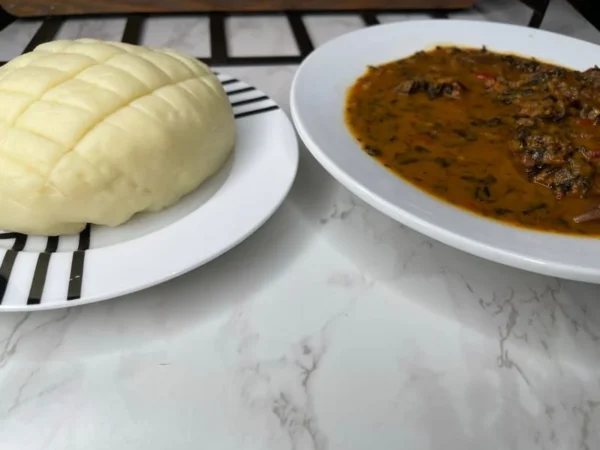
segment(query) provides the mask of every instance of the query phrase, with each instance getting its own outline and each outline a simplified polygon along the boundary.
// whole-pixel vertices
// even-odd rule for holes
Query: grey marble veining
[[[126,20],[123,18],[104,18],[100,19],[88,18],[81,19],[73,18],[66,21],[61,27],[55,39],[63,39],[90,38],[106,40],[120,40],[124,30]]]
[[[206,16],[182,17],[151,17],[146,20],[141,38],[141,44],[156,47],[170,47],[193,55],[199,57],[205,57],[210,56],[210,44],[209,21]]]
[[[252,16],[234,16],[226,18],[226,30],[229,36],[228,45],[229,54],[232,56],[257,56],[298,55],[299,53],[294,37],[287,20],[284,16],[264,16],[254,15]]]
[[[600,32],[574,9],[566,0],[551,0],[547,13],[540,28],[544,29],[595,43],[600,45]]]
[[[115,300],[62,311],[0,315],[0,446],[1,450],[162,449],[277,450],[439,450],[594,450],[600,448],[600,286],[564,281],[525,272],[485,261],[434,241],[391,220],[344,190],[302,147],[298,175],[289,197],[271,219],[244,243],[197,270],[160,286]],[[229,19],[227,29],[238,55],[293,54],[298,53],[286,19],[258,17],[248,25],[246,17]],[[144,32],[144,44],[171,46],[203,56],[210,53],[206,20],[195,17],[151,18]],[[260,88],[289,112],[289,87],[297,66],[217,68]],[[594,41],[600,34],[561,0],[553,0],[543,28]],[[306,25],[316,46],[362,25],[358,16],[334,15],[306,17]],[[531,15],[517,1],[478,1],[478,9],[463,17],[525,24]],[[40,23],[20,21],[0,33],[0,58],[20,53]],[[100,19],[99,25],[67,25],[69,36],[117,36],[123,29],[114,19]],[[382,21],[402,21],[406,14],[380,15]]]
[[[321,45],[330,40],[343,34],[363,28],[365,25],[363,21],[359,16],[347,14],[342,15],[338,14],[328,14],[326,15],[306,15],[304,21],[306,28],[315,46]]]
[[[36,32],[41,25],[41,21],[35,20],[17,20],[0,32],[0,59],[6,61],[20,55]]]

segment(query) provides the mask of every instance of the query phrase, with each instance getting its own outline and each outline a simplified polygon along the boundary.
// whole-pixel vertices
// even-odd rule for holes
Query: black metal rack
[[[225,28],[225,19],[234,13],[213,12],[196,15],[208,16],[210,22],[211,57],[199,59],[211,66],[249,66],[272,65],[291,65],[298,64],[315,48],[306,27],[303,18],[308,15],[341,14],[358,15],[366,27],[379,24],[378,14],[401,12],[397,10],[379,11],[348,11],[290,11],[284,12],[294,36],[299,50],[299,55],[291,56],[262,56],[234,57],[228,54],[227,35]],[[52,16],[45,19],[31,40],[24,49],[23,53],[33,50],[39,44],[53,40],[68,17],[58,16]],[[127,20],[121,40],[126,43],[139,44],[145,21],[149,16],[145,14],[134,14],[125,16]],[[520,0],[532,10],[532,15],[529,21],[529,27],[538,28],[541,24],[550,0]],[[0,9],[0,31],[17,19]],[[448,12],[440,10],[428,10],[424,12],[437,20],[448,19]],[[279,15],[283,13],[266,12],[261,14]],[[240,13],[240,15],[255,14],[257,13]],[[0,61],[0,66],[7,62]],[[161,16],[157,14],[152,17]]]

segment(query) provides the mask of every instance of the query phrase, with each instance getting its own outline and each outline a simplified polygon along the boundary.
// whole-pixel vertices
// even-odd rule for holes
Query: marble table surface
[[[488,262],[440,244],[394,222],[354,197],[335,182],[302,147],[299,174],[288,198],[271,220],[241,245],[200,269],[160,286],[119,299],[71,309],[37,313],[0,315],[0,450],[166,449],[269,450],[580,449],[600,449],[600,287],[535,275]],[[284,17],[231,17],[227,23],[232,56],[298,54],[295,42]],[[144,33],[145,44],[173,46],[203,57],[210,52],[208,22],[202,17],[150,18]],[[287,110],[289,85],[296,66],[219,68],[265,90]],[[553,0],[542,27],[599,43],[600,33],[562,0]],[[526,24],[531,12],[515,0],[481,0],[475,10],[450,16]],[[68,19],[58,36],[120,39],[125,19],[107,18],[97,21]],[[315,44],[363,26],[359,17],[330,15],[306,17],[306,25]],[[18,21],[0,33],[0,60],[18,55],[40,24]],[[417,19],[420,14],[387,14],[380,17],[381,22]]]

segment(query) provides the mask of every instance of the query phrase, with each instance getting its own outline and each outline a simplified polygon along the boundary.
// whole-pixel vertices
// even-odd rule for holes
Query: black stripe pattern
[[[7,250],[0,265],[0,304],[3,302],[14,266],[19,253],[24,250],[27,243],[27,236],[19,233],[0,233],[0,239],[15,239],[12,248]],[[59,17],[52,17],[44,21],[22,53],[26,53],[31,51],[40,44],[53,40],[65,20]],[[42,292],[47,268],[47,263],[45,269],[40,269],[43,273]],[[34,289],[33,282],[31,289],[35,294],[38,290]],[[38,275],[38,279],[42,279],[42,275]]]
[[[434,11],[431,13],[431,17],[435,19],[448,19],[449,17],[448,13],[445,11]]]
[[[361,13],[361,17],[363,21],[366,26],[371,26],[376,25],[380,23],[378,18],[376,14],[374,12],[370,11],[364,11]]]
[[[536,28],[540,27],[545,16],[550,0],[529,0],[521,1],[534,10],[531,18],[528,24],[529,27]],[[598,16],[597,15],[591,16],[595,18]]]
[[[47,42],[52,41],[60,29],[64,22],[64,18],[60,17],[50,17],[44,21],[31,40],[27,45],[23,51],[23,53],[27,53],[31,51],[36,47],[41,44]]]
[[[305,25],[300,13],[292,12],[287,12],[286,15],[292,31],[294,35],[301,57],[305,58],[307,56],[313,51],[314,47]]]
[[[16,19],[17,18],[9,14],[0,6],[0,31],[12,24]]]
[[[84,272],[85,252],[90,248],[91,228],[89,223],[84,230],[80,233],[78,249],[73,253],[68,287],[67,300],[75,300],[81,298]]]
[[[128,18],[124,30],[121,40],[124,43],[134,44],[138,44],[141,40],[146,15],[135,15]]]
[[[227,40],[225,26],[225,14],[217,12],[210,14],[210,28],[211,50],[211,58],[210,65],[223,65],[227,64],[228,58]]]
[[[275,102],[263,93],[255,88],[247,85],[234,78],[231,78],[224,75],[217,75],[223,86],[228,96],[234,112],[234,118],[239,119],[266,113],[280,109]]]
[[[57,251],[59,240],[59,236],[51,236],[47,238],[47,244],[44,252],[40,253],[38,257],[30,290],[27,302],[28,305],[32,305],[41,303],[43,293],[51,257],[53,253]]]
[[[306,15],[336,14],[360,16],[366,27],[379,24],[378,14],[399,12],[399,10],[373,10],[359,11],[355,10],[327,11],[317,11],[300,12],[294,11],[289,11],[285,13],[299,49],[299,56],[265,56],[233,57],[228,55],[228,40],[225,23],[226,19],[231,13],[214,12],[203,15],[208,15],[210,22],[211,58],[198,58],[211,66],[252,66],[275,65],[292,65],[301,63],[314,47],[303,20]],[[40,28],[26,47],[24,52],[30,51],[39,44],[52,39],[56,34],[65,20],[63,17],[50,17],[45,20]],[[127,19],[122,41],[133,44],[140,44],[145,21],[148,16],[140,14],[125,15]],[[528,26],[539,28],[548,8],[549,0],[520,0],[533,11]],[[444,10],[428,10],[427,13],[433,18],[443,19],[448,17],[448,13]],[[9,17],[0,24],[4,26],[11,23],[13,18]],[[7,62],[0,61],[0,66]],[[276,14],[271,11],[266,14]]]
[[[7,250],[0,266],[0,304],[3,302],[13,268],[18,255],[25,247],[27,240],[27,236],[19,233],[4,233],[0,235],[0,239],[14,239],[14,242],[11,248]]]

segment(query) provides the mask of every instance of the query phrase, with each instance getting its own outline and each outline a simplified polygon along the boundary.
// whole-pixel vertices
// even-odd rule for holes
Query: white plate
[[[78,236],[51,237],[27,236],[0,232],[0,311],[10,311],[62,308],[107,299],[152,286],[182,274],[207,262],[228,250],[246,238],[267,220],[284,200],[294,180],[298,163],[298,145],[293,127],[283,111],[263,93],[231,77],[218,75],[228,93],[236,116],[237,144],[233,154],[222,170],[173,207],[156,214],[141,214],[118,228],[90,227]]]
[[[477,47],[484,45],[492,51],[517,53],[581,70],[600,63],[600,46],[552,33],[516,26],[469,21],[431,20],[398,23],[367,28],[340,37],[315,50],[301,65],[294,78],[291,95],[291,112],[299,135],[315,157],[334,177],[355,194],[382,212],[410,227],[447,244],[487,259],[534,272],[582,281],[600,282],[600,239],[574,237],[523,230],[479,217],[440,201],[420,191],[391,173],[361,150],[344,123],[344,104],[347,90],[366,69],[366,65],[376,65],[408,56],[417,51],[441,44]]]

